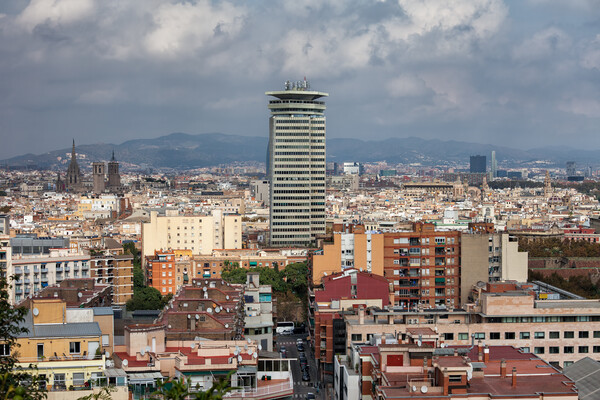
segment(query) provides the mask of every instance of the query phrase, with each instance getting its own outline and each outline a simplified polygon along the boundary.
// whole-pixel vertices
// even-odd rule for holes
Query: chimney
[[[483,362],[486,363],[488,363],[490,359],[490,350],[488,346],[486,345],[484,349],[484,358]]]
[[[500,373],[502,378],[505,378],[507,373],[506,368],[506,361],[503,359],[502,358],[500,365]]]
[[[516,388],[517,384],[517,372],[516,367],[513,367],[512,372],[512,388]]]
[[[359,325],[363,325],[364,323],[365,313],[364,306],[360,305],[362,306],[359,306],[358,315],[358,319]]]
[[[454,350],[453,354],[455,357],[458,356],[458,349],[456,348],[454,348]]]

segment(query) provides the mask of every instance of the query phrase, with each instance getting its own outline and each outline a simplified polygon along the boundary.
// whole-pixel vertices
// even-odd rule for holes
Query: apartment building
[[[27,370],[35,367],[34,373],[40,376],[46,383],[49,399],[60,399],[65,397],[67,389],[77,389],[79,394],[86,395],[86,389],[91,387],[91,382],[107,379],[106,372],[106,350],[112,353],[112,331],[113,317],[111,309],[99,309],[97,313],[92,309],[69,309],[62,299],[36,299],[29,303],[29,311],[21,326],[28,329],[17,337],[18,350],[16,354],[18,365]],[[114,383],[117,387],[111,395],[115,399],[128,399],[128,392],[125,379]]]
[[[372,307],[382,308],[389,305],[393,295],[390,291],[390,285],[386,279],[381,276],[359,271],[355,269],[349,269],[341,273],[328,276],[324,279],[323,288],[310,293],[308,316],[315,357],[321,374],[332,374],[333,370],[334,354],[345,353],[346,344],[346,325],[344,319],[344,314],[353,313],[357,308]]]
[[[12,255],[12,262],[7,265],[7,272],[8,276],[15,276],[13,284],[8,290],[10,304],[15,304],[27,297],[35,294],[47,286],[57,284],[68,278],[85,278],[90,277],[90,256],[85,254],[74,254],[70,253],[69,249],[50,249],[48,254],[26,255]]]
[[[525,353],[531,353],[542,358],[554,366],[563,368],[586,356],[600,357],[600,300],[588,300],[562,294],[560,298],[555,300],[548,300],[549,294],[547,290],[531,284],[501,283],[487,283],[477,297],[477,305],[472,305],[464,309],[428,309],[411,311],[396,309],[371,312],[370,316],[346,316],[347,343],[366,341],[373,335],[390,335],[397,337],[406,334],[410,329],[424,327],[435,331],[438,337],[437,342],[450,346],[468,346],[480,341],[486,344],[513,346],[519,348]]]
[[[162,249],[183,249],[190,250],[195,254],[210,254],[213,249],[240,249],[242,245],[242,217],[238,215],[227,215],[218,210],[213,210],[211,215],[180,215],[175,211],[167,210],[166,215],[160,215],[155,211],[150,212],[150,222],[142,223],[142,254],[144,258],[153,255],[155,251]]]
[[[91,277],[94,278],[96,283],[108,285],[112,287],[113,305],[125,305],[128,300],[132,298],[133,294],[133,256],[129,254],[123,255],[95,256],[90,260],[91,270]]]
[[[171,250],[172,251],[155,251],[154,258],[147,258],[147,272],[146,274],[148,286],[155,288],[163,295],[172,294],[176,293],[178,287],[176,269],[177,271],[175,252]]]
[[[222,269],[228,266],[238,266],[244,268],[267,267],[284,269],[289,263],[302,262],[307,261],[308,251],[305,249],[270,249],[223,249],[213,250],[212,255],[195,255],[193,258],[193,268],[197,277],[220,278]]]
[[[259,273],[248,273],[247,280],[244,290],[245,316],[244,319],[244,337],[256,342],[259,344],[261,349],[268,351],[273,351],[273,308],[272,289],[270,285],[261,285]]]
[[[369,343],[354,346],[351,356],[336,356],[336,367],[334,383],[334,399],[341,400],[401,399],[424,400],[433,398],[487,400],[502,398],[538,398],[558,400],[575,400],[579,398],[576,383],[541,359],[511,346],[481,346],[452,348],[441,348],[434,345],[424,343],[415,336],[389,343]]]
[[[527,282],[528,264],[528,253],[518,251],[518,240],[507,233],[493,233],[484,231],[479,233],[463,233],[461,237],[461,304],[465,304],[473,300],[469,298],[471,287],[478,282],[494,282],[512,280],[519,282]]]

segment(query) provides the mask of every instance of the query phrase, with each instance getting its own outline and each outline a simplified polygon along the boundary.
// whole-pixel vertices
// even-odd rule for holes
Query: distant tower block
[[[95,162],[92,164],[93,178],[93,192],[96,194],[102,194],[105,190],[105,164],[102,162]]]
[[[108,186],[110,191],[114,193],[120,191],[121,186],[119,170],[119,163],[115,159],[114,152],[113,150],[111,161],[108,162]]]

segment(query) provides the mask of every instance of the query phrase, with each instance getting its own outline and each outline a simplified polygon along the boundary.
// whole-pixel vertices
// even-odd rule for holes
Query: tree
[[[9,296],[7,291],[8,283],[6,278],[0,276],[0,343],[4,346],[8,346],[10,352],[10,356],[0,358],[0,399],[25,400],[38,400],[46,398],[46,392],[39,377],[22,368],[18,363],[16,356],[19,345],[17,342],[17,336],[28,333],[28,329],[22,325],[28,310],[24,307],[14,307],[8,302]],[[35,365],[30,365],[28,369],[35,369]]]
[[[287,265],[283,271],[287,282],[295,293],[301,297],[305,296],[308,286],[308,267],[306,262],[299,262]]]
[[[134,289],[134,294],[132,298],[126,302],[126,307],[128,311],[143,310],[158,310],[162,308],[168,301],[157,289],[150,287],[144,287],[139,289]]]
[[[133,269],[133,280],[134,290],[137,289],[141,289],[145,287],[145,281],[144,274],[142,270],[139,266],[134,266]]]
[[[110,387],[102,387],[100,391],[78,398],[78,400],[110,400],[112,399],[111,392],[115,391],[115,389]]]
[[[152,399],[159,400],[183,400],[187,399],[200,400],[222,400],[227,393],[238,388],[230,386],[231,377],[235,371],[231,371],[224,377],[219,377],[207,391],[198,391],[198,385],[196,385],[196,390],[190,390],[192,387],[189,377],[187,380],[183,379],[172,379],[158,383],[158,390],[152,394]]]

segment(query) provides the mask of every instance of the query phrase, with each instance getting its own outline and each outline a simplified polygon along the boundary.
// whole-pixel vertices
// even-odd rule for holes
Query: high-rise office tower
[[[575,176],[576,174],[576,162],[574,161],[567,161],[566,164],[566,175],[569,176]]]
[[[269,142],[267,158],[267,174],[271,183],[270,188],[270,223],[271,245],[279,247],[294,246],[310,246],[318,235],[325,234],[325,177],[326,173],[325,124],[325,102],[316,100],[329,94],[311,90],[306,79],[294,82],[286,81],[284,90],[267,92],[264,94],[277,98],[268,102],[271,115],[269,122]]]
[[[496,178],[497,176],[497,164],[496,155],[495,151],[492,151],[491,154],[491,176],[492,178]]]
[[[486,161],[486,156],[476,155],[474,156],[470,156],[470,173],[485,173],[487,168]]]

